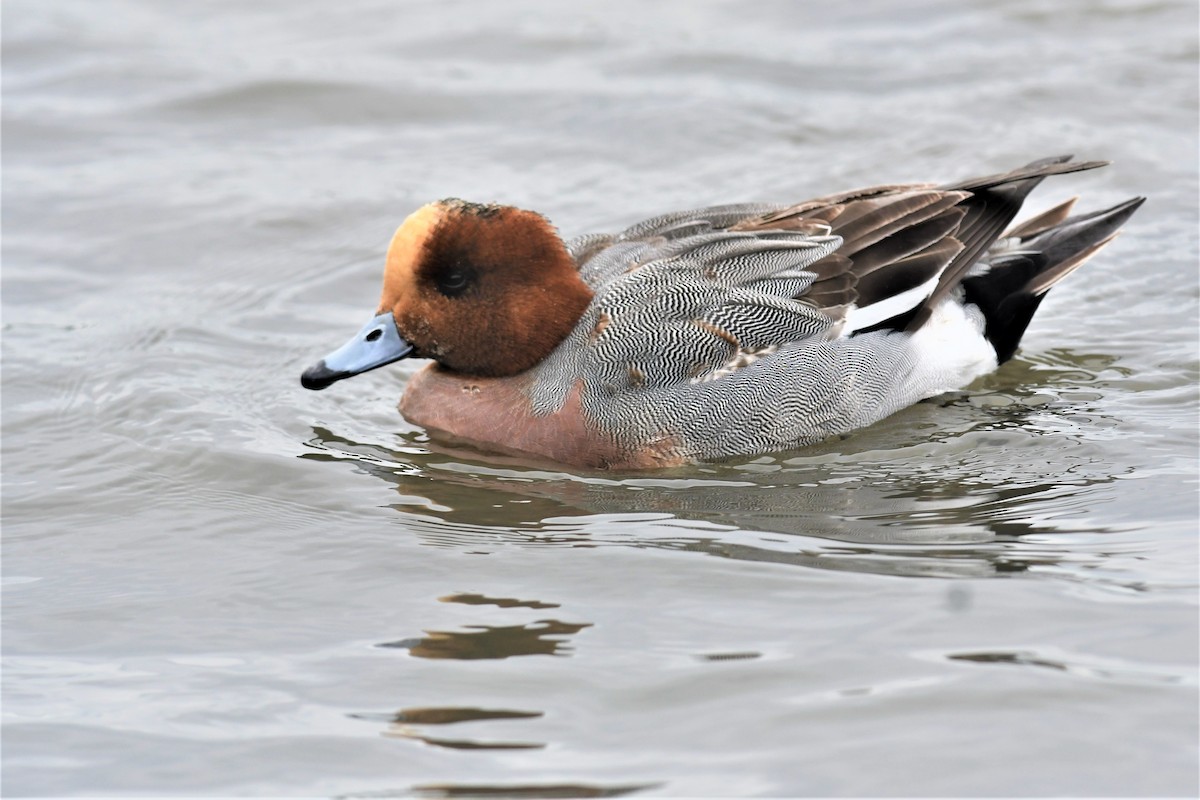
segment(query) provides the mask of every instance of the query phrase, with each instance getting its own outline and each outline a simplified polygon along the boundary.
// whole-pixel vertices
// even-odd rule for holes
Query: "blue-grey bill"
[[[352,338],[344,345],[304,372],[301,377],[301,385],[308,389],[319,390],[326,388],[335,382],[403,359],[413,351],[413,346],[399,335],[392,313],[386,312],[375,316]]]

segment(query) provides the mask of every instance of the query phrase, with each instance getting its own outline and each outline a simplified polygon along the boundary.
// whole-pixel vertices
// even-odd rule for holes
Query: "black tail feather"
[[[985,336],[996,350],[999,363],[1003,363],[1013,356],[1024,333],[1047,291],[1115,237],[1119,229],[1146,199],[1137,197],[1108,209],[1072,217],[1022,242],[1021,250],[995,257],[985,273],[963,279],[962,284],[966,301],[979,307],[986,320]]]

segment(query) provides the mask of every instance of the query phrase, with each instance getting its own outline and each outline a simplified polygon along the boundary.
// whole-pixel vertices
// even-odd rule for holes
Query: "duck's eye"
[[[438,274],[435,280],[438,290],[446,296],[453,297],[461,294],[468,288],[473,278],[469,271],[459,268],[454,268]]]

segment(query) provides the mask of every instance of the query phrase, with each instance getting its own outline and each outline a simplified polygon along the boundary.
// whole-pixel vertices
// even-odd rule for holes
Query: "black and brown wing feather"
[[[1101,161],[1070,162],[1070,156],[1058,156],[1034,162],[1018,169],[940,186],[929,184],[889,185],[857,190],[810,201],[736,224],[732,229],[749,231],[803,230],[816,224],[827,225],[830,233],[843,237],[842,247],[808,269],[819,277],[799,299],[841,320],[850,308],[864,309],[904,297],[903,307],[890,306],[888,317],[856,330],[860,332],[883,329],[915,331],[928,321],[935,306],[963,286],[989,317],[989,333],[1002,361],[1011,356],[1043,293],[1106,243],[1141,202],[1139,198],[1111,209],[1069,219],[1073,198],[1006,232],[1028,195],[1045,177],[1097,168],[1109,163]],[[977,264],[1002,238],[1022,247],[1041,248],[1038,255],[997,261],[995,266],[967,282]],[[1036,303],[1009,298],[1014,295],[1037,297]]]

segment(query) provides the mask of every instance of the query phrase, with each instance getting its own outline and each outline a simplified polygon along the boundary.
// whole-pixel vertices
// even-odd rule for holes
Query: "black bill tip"
[[[354,373],[331,370],[326,366],[326,362],[323,360],[304,371],[301,377],[301,385],[305,388],[311,390],[323,390],[339,380],[350,376]]]

